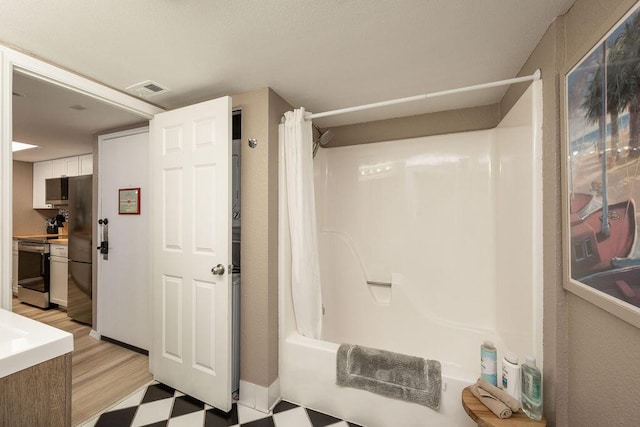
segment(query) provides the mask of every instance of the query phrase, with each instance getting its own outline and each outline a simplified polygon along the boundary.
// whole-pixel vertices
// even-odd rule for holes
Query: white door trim
[[[143,126],[132,129],[111,133],[100,135],[98,137],[98,141],[101,142],[128,136],[136,135],[142,133],[149,133],[149,125],[143,125]]]
[[[12,259],[12,214],[13,210],[12,201],[13,180],[11,143],[12,139],[12,75],[14,70],[23,74],[29,75],[86,95],[138,115],[142,118],[148,119],[165,110],[86,78],[62,69],[51,64],[4,46],[0,46],[0,231],[0,308],[11,310],[12,302],[11,277]]]

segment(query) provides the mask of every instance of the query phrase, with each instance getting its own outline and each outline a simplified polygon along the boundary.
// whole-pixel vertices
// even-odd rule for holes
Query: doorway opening
[[[74,334],[74,351],[72,355],[72,425],[81,424],[151,381],[148,357],[92,337],[96,308],[94,296],[97,285],[93,271],[95,255],[95,235],[92,218],[96,203],[90,192],[97,186],[97,171],[93,168],[97,135],[144,122],[146,118],[47,79],[15,69],[12,73],[12,141],[33,144],[34,148],[14,152],[12,158],[12,213],[13,259],[11,275],[11,307],[16,313]],[[84,182],[86,191],[80,213],[61,200],[54,203],[47,199],[46,188],[47,180],[60,181]],[[39,263],[29,262],[33,257],[21,257],[18,248],[37,240]],[[69,234],[70,224],[78,224],[81,216],[86,219],[86,229],[78,230],[84,238],[74,240]],[[78,250],[86,253],[85,262],[78,262],[80,270],[72,268],[70,260]],[[19,296],[19,290],[31,290],[26,295],[38,294],[35,300]],[[72,314],[79,306],[87,317]],[[28,287],[33,278],[38,278],[38,287]]]

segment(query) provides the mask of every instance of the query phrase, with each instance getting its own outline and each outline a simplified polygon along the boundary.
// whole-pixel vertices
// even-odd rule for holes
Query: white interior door
[[[228,267],[231,262],[230,162],[231,158],[231,98],[224,97],[215,100],[159,114],[151,122],[153,199],[152,204],[152,252],[153,336],[151,364],[155,379],[227,412],[231,407],[231,282]],[[218,265],[224,268],[224,274],[212,274],[212,268]]]
[[[96,246],[100,244],[102,226],[98,225],[98,218],[108,218],[108,231],[109,253],[106,261],[99,253],[97,257],[98,270],[97,303],[97,331],[102,335],[149,351],[151,340],[151,326],[149,272],[149,221],[150,217],[149,200],[150,193],[149,180],[149,134],[148,127],[99,136],[99,214],[94,223],[97,233]],[[119,215],[119,189],[140,188],[140,215]]]

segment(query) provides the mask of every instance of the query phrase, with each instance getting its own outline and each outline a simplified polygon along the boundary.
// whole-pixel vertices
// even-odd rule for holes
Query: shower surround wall
[[[535,81],[496,129],[320,150],[314,162],[324,315],[322,340],[309,339],[297,334],[291,300],[289,274],[288,220],[281,197],[280,298],[280,376],[283,398],[371,427],[392,425],[423,426],[473,425],[460,404],[461,389],[479,377],[479,348],[483,340],[494,340],[501,355],[508,350],[520,355],[533,354],[542,362],[541,330],[540,219],[539,104],[542,83]],[[439,413],[421,406],[335,385],[335,353],[339,343],[357,344],[441,361],[443,369],[442,408]]]

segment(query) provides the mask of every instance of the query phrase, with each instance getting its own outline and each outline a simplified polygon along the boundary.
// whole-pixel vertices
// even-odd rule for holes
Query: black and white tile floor
[[[227,414],[200,401],[163,384],[155,383],[140,390],[87,423],[82,427],[136,427],[140,426],[153,427],[228,427],[236,426],[245,427],[362,427],[355,424],[346,422],[328,415],[284,401],[277,404],[270,415],[234,403],[231,411]]]

